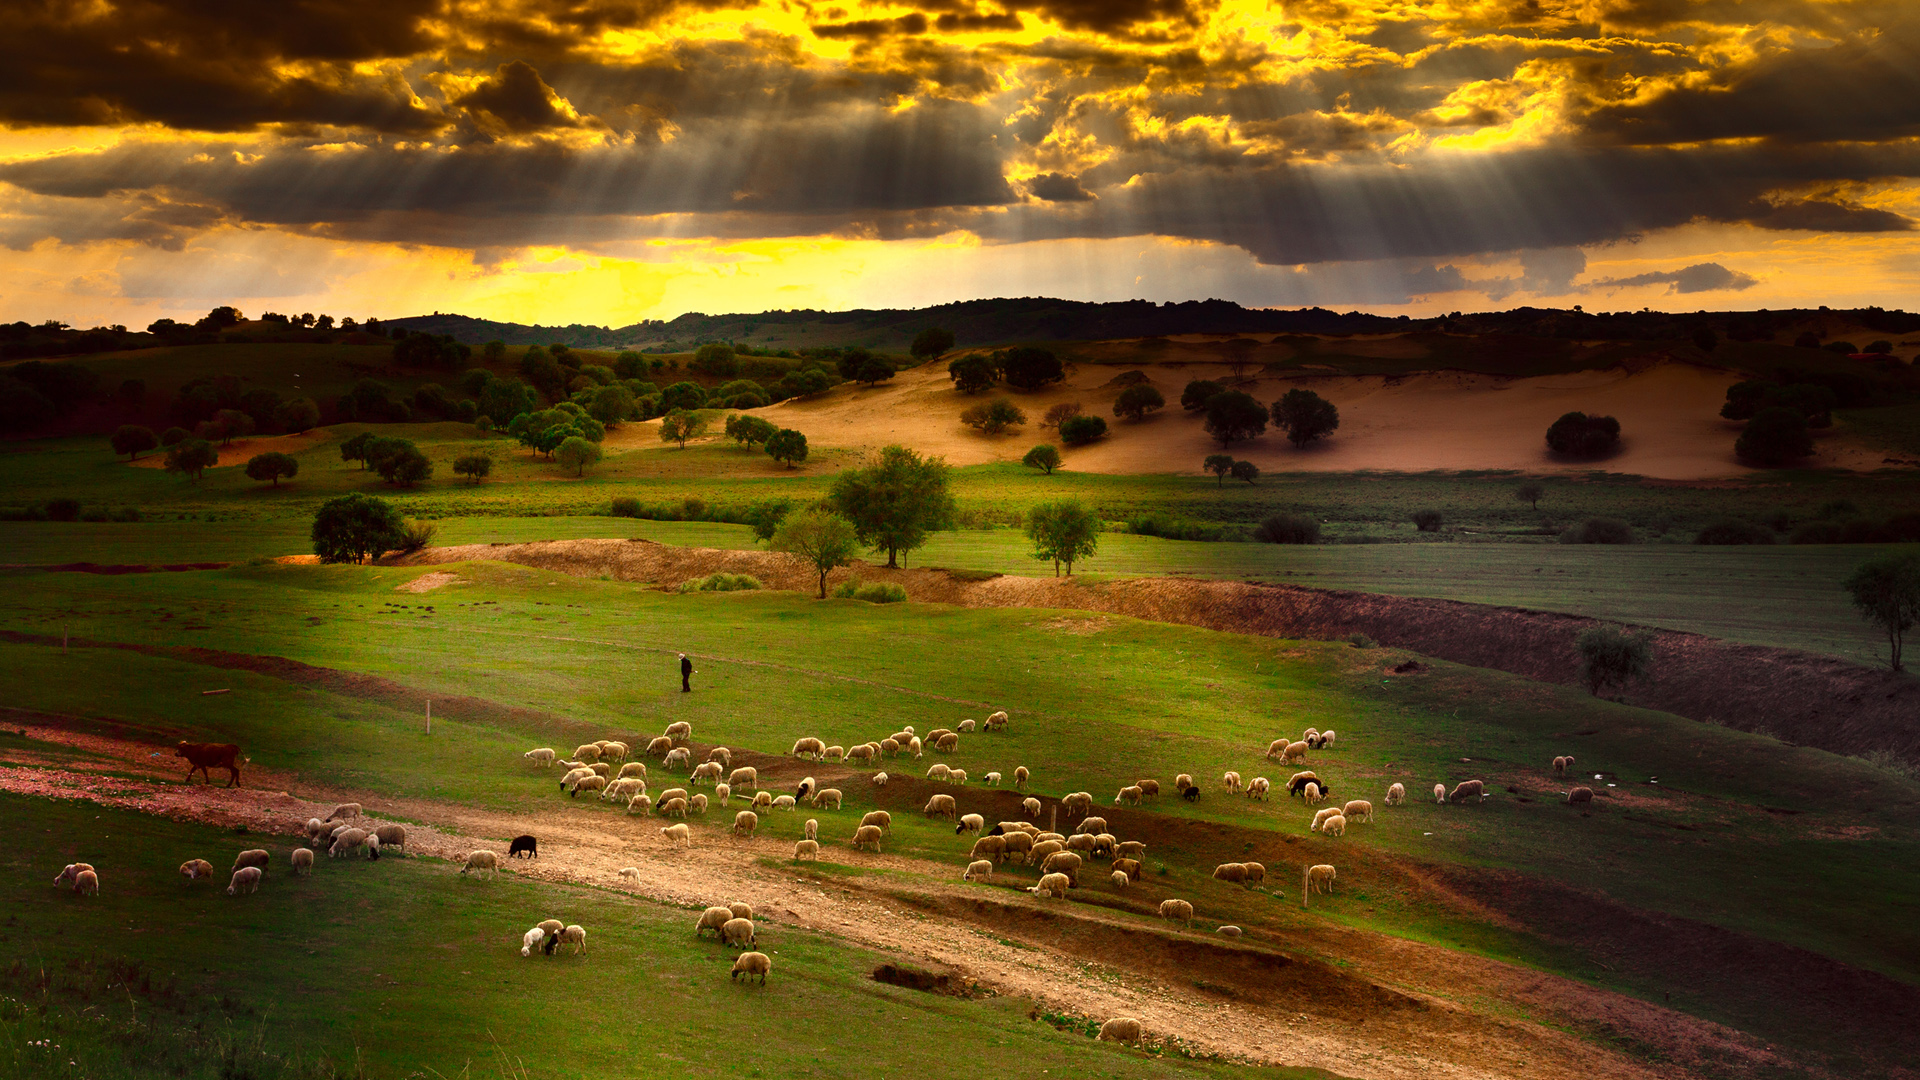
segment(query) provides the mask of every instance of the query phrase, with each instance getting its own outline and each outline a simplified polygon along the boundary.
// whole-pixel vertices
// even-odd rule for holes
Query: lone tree
[[[1050,351],[1042,348],[1027,346],[1009,350],[1001,361],[1001,378],[1016,389],[1031,391],[1064,379],[1064,368],[1056,356]]]
[[[298,472],[298,461],[291,455],[280,452],[267,452],[255,456],[246,463],[245,472],[248,478],[257,481],[270,480],[276,488],[280,478],[293,478]]]
[[[1248,394],[1238,391],[1226,391],[1215,395],[1207,401],[1205,429],[1226,447],[1239,440],[1254,438],[1264,433],[1269,417],[1268,409]]]
[[[1137,383],[1123,389],[1116,399],[1113,408],[1113,413],[1116,417],[1136,421],[1142,420],[1148,413],[1157,411],[1165,406],[1165,398],[1159,390],[1150,384]]]
[[[585,467],[599,462],[602,458],[602,451],[599,445],[580,436],[568,436],[555,451],[555,459],[564,467],[572,467],[576,469],[576,476],[583,476]]]
[[[1805,421],[1798,411],[1782,407],[1760,409],[1736,441],[1735,452],[1742,458],[1764,466],[1777,467],[1813,454],[1813,442]]]
[[[697,414],[681,409],[675,409],[661,418],[660,427],[660,436],[663,442],[676,442],[683,451],[688,441],[704,433],[708,426],[707,420]]]
[[[1536,482],[1525,482],[1514,489],[1514,498],[1518,501],[1527,501],[1533,509],[1537,510],[1537,504],[1539,500],[1545,493],[1543,485]]]
[[[1582,658],[1581,674],[1592,695],[1597,696],[1603,688],[1611,684],[1624,684],[1647,674],[1651,668],[1652,651],[1650,632],[1631,633],[1621,628],[1601,625],[1584,630],[1576,639],[1576,646]]]
[[[871,549],[888,553],[887,567],[898,568],[900,553],[923,547],[931,531],[950,527],[955,513],[954,499],[950,492],[950,468],[942,457],[924,457],[912,450],[897,445],[882,448],[865,467],[847,470],[836,476],[827,500],[828,506],[851,522],[860,541]]]
[[[1286,432],[1290,441],[1298,448],[1335,431],[1339,425],[1339,414],[1336,406],[1312,391],[1297,388],[1289,391],[1273,406],[1272,413],[1274,424]]]
[[[1050,475],[1062,465],[1062,458],[1057,448],[1050,444],[1040,444],[1029,450],[1022,460],[1023,465],[1043,470],[1045,474]]]
[[[484,478],[490,474],[493,463],[492,457],[484,453],[469,453],[456,457],[451,466],[455,475],[466,476],[476,485]]]
[[[991,388],[998,377],[998,370],[991,359],[978,353],[959,357],[948,365],[949,375],[959,392],[969,394],[981,392]]]
[[[765,448],[769,456],[791,468],[796,464],[806,460],[809,452],[807,440],[804,434],[794,429],[780,429],[766,439]]]
[[[1231,473],[1236,460],[1230,454],[1213,454],[1207,456],[1203,463],[1203,468],[1217,476],[1217,486],[1223,486],[1224,478]]]
[[[1231,468],[1231,474],[1234,478],[1243,480],[1252,485],[1260,474],[1259,468],[1253,462],[1242,460],[1234,462]]]
[[[165,458],[166,471],[188,473],[197,483],[205,469],[218,465],[218,450],[209,442],[202,439],[189,439],[172,446]]]
[[[311,533],[314,550],[323,563],[360,563],[406,545],[406,530],[400,514],[386,501],[359,492],[327,501],[316,514]]]
[[[772,550],[795,554],[810,563],[818,574],[820,599],[826,598],[826,580],[831,570],[849,564],[858,550],[859,540],[852,524],[837,515],[821,510],[810,510],[803,513],[785,516],[773,531],[770,546]]]
[[[1896,671],[1903,670],[1903,643],[1905,633],[1920,622],[1920,556],[1896,553],[1861,564],[1846,580],[1844,586],[1864,619],[1880,627],[1887,635],[1890,648],[1890,667]]]
[[[152,430],[144,426],[132,425],[124,425],[116,430],[110,441],[116,454],[127,454],[130,460],[136,460],[140,452],[156,449],[160,444],[158,438]]]
[[[1029,512],[1025,526],[1026,534],[1034,546],[1033,556],[1039,560],[1053,560],[1057,578],[1062,562],[1066,567],[1067,576],[1071,576],[1073,562],[1096,554],[1101,521],[1079,501],[1069,500],[1062,502],[1036,505]]]
[[[995,435],[1015,426],[1024,426],[1027,422],[1026,414],[1008,398],[996,398],[991,401],[971,406],[961,413],[960,418],[963,423],[989,435]]]
[[[955,335],[949,330],[938,327],[931,327],[920,332],[914,339],[910,347],[911,355],[923,362],[935,360],[952,349],[955,343]]]
[[[1547,444],[1553,452],[1575,458],[1596,458],[1611,452],[1619,443],[1620,425],[1614,417],[1591,415],[1576,411],[1562,415],[1549,428],[1545,436]]]

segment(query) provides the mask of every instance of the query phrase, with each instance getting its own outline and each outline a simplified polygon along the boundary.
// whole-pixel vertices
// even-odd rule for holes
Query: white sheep
[[[1271,761],[1282,756],[1290,743],[1289,739],[1283,737],[1272,741],[1267,749],[1265,757]]]
[[[636,795],[645,793],[647,789],[646,781],[636,776],[623,779],[618,779],[608,783],[601,793],[601,799],[608,801],[616,800],[629,801]]]
[[[718,940],[721,928],[734,917],[730,909],[724,906],[708,906],[696,922],[696,937],[700,936],[704,931],[711,929]]]
[[[179,873],[190,880],[195,880],[212,876],[214,869],[211,863],[203,859],[193,859],[185,862],[179,867]]]
[[[328,832],[326,824],[320,819],[316,817],[310,817],[305,824],[303,831],[305,836],[311,841],[316,841]]]
[[[774,795],[769,790],[758,790],[750,801],[750,806],[755,809],[771,809],[774,802]]]
[[[1160,793],[1160,785],[1156,779],[1141,779],[1136,781],[1136,785],[1141,789],[1144,798],[1151,800],[1156,799]]]
[[[497,874],[498,870],[498,855],[490,850],[476,850],[467,855],[461,874],[465,874],[471,871],[488,871],[490,876]]]
[[[542,946],[547,935],[547,931],[541,927],[537,926],[528,930],[523,936],[523,942],[521,953],[522,957],[529,957],[535,948]]]
[[[1048,855],[1041,864],[1042,874],[1057,872],[1064,873],[1071,879],[1077,879],[1077,875],[1083,864],[1081,856],[1073,851],[1060,851]]]
[[[961,721],[957,726],[957,731],[961,733],[972,733],[975,729],[975,721],[970,718]]]
[[[883,757],[892,757],[897,756],[902,744],[891,737],[889,737],[880,741],[880,752]]]
[[[1459,803],[1471,798],[1483,800],[1491,796],[1485,791],[1485,783],[1481,780],[1468,780],[1458,784],[1448,796],[1448,802]]]
[[[230,897],[256,892],[262,875],[260,868],[256,866],[247,866],[234,871],[226,892]],[[82,873],[87,877],[92,877],[92,871]],[[76,883],[76,892],[80,888]]]
[[[732,918],[721,927],[720,938],[724,944],[744,948],[757,944],[757,931],[753,921],[745,918]]]
[[[793,858],[797,861],[802,859],[817,860],[821,848],[816,840],[810,838],[800,840],[796,842]]]
[[[362,805],[356,802],[351,802],[337,805],[324,820],[332,821],[338,818],[356,818],[362,815]]]
[[[751,838],[757,829],[759,819],[757,814],[750,810],[742,810],[736,814],[732,832],[737,835]]]
[[[1125,889],[1130,883],[1132,879],[1127,870],[1115,870],[1110,873],[1110,882],[1115,889]]]
[[[990,860],[979,859],[970,862],[963,873],[963,881],[969,882],[990,880],[995,864]]]
[[[592,769],[583,765],[569,770],[563,776],[558,786],[563,790],[570,790],[571,786],[588,777],[596,775]]]
[[[968,773],[962,769],[952,769],[949,773],[948,779],[950,783],[965,786],[968,780]]]
[[[291,854],[290,860],[293,871],[296,876],[310,874],[313,870],[315,859],[315,854],[311,849],[303,847],[294,850]],[[206,866],[207,872],[211,873],[211,866]],[[204,866],[207,865],[201,860],[197,860]]]
[[[1133,841],[1120,842],[1115,847],[1115,857],[1138,859],[1143,858],[1146,846],[1143,842]]]
[[[1313,816],[1310,832],[1319,832],[1329,818],[1340,815],[1341,811],[1336,808],[1328,807],[1320,810]]]
[[[595,774],[600,777],[610,779],[613,775],[613,765],[603,762],[593,764],[587,767]]]
[[[1552,759],[1552,766],[1555,776],[1565,778],[1575,764],[1575,759],[1571,756],[1557,756]]]
[[[1070,815],[1085,815],[1091,812],[1092,800],[1092,794],[1082,791],[1069,793],[1060,800],[1061,807]]]
[[[891,821],[891,813],[883,810],[874,810],[864,814],[859,824],[863,826],[870,825],[876,826],[885,831],[890,831]]]
[[[788,754],[795,757],[808,756],[819,757],[824,754],[825,746],[823,741],[814,737],[803,737],[795,741]]]
[[[984,817],[979,814],[967,814],[961,816],[955,830],[957,834],[972,832],[978,835],[984,828]]]
[[[1436,783],[1433,789],[1436,803],[1442,804],[1446,803],[1447,789],[1443,783]]]
[[[723,807],[729,804],[732,792],[729,784],[723,782],[715,784],[715,801]]]
[[[708,761],[695,767],[690,776],[690,783],[696,783],[707,782],[716,784],[720,782],[724,770],[720,762]]]
[[[1145,798],[1144,791],[1138,784],[1121,788],[1113,800],[1113,805],[1119,806],[1123,803],[1130,805],[1138,806]]]
[[[843,760],[850,763],[855,761],[870,764],[879,758],[885,747],[872,744],[862,744],[847,748],[843,753]]]
[[[638,814],[642,816],[650,816],[653,804],[652,798],[643,792],[631,797],[628,802],[626,813],[631,814]]]
[[[666,754],[662,761],[663,769],[673,770],[685,768],[692,769],[691,750],[687,747],[675,747]]]
[[[739,978],[743,974],[747,976],[749,982],[754,975],[759,975],[763,987],[771,968],[770,958],[766,954],[756,951],[747,951],[737,956],[730,975],[730,980]]]
[[[594,774],[579,781],[573,786],[572,797],[577,797],[580,792],[598,792],[604,790],[608,783],[606,777]]]
[[[796,801],[792,795],[783,794],[772,799],[772,808],[776,810],[788,811],[792,811],[796,809]]]
[[[1332,746],[1336,740],[1336,731],[1329,729],[1320,734],[1318,744],[1318,748],[1325,749]]]
[[[1321,831],[1324,836],[1331,837],[1343,837],[1347,819],[1343,816],[1337,814],[1330,817],[1322,824]]]
[[[98,895],[100,886],[97,871],[90,869],[76,871],[73,878],[72,891],[79,895],[86,896]],[[257,868],[247,868],[252,869],[257,871]]]
[[[1216,932],[1226,937],[1235,938],[1242,936],[1244,932],[1242,928],[1236,925],[1224,925],[1219,927]]]
[[[354,850],[366,845],[370,835],[365,829],[353,828],[344,831],[337,835],[329,849],[329,856],[336,858],[341,857]]]
[[[875,853],[880,853],[882,835],[880,827],[869,825],[863,825],[858,827],[850,843],[853,848],[857,850],[870,845]]]
[[[914,736],[908,741],[907,748],[915,760],[919,760],[923,755],[924,744],[918,736]]]
[[[1567,805],[1589,805],[1593,802],[1594,794],[1591,788],[1582,786],[1574,788],[1568,792],[1564,793]]]
[[[550,748],[539,748],[523,753],[524,759],[544,767],[551,767],[557,756],[554,750]]]
[[[590,763],[599,761],[602,756],[602,750],[597,744],[589,743],[577,746],[571,757],[577,760]]]
[[[1314,892],[1320,892],[1330,894],[1333,890],[1336,873],[1335,867],[1331,865],[1321,864],[1308,867],[1303,872],[1303,880],[1302,897],[1303,907],[1307,905],[1307,897]]]
[[[1235,884],[1244,884],[1246,880],[1246,869],[1244,864],[1235,862],[1218,864],[1212,874],[1213,879]]]
[[[728,747],[722,746],[716,746],[709,751],[706,757],[706,761],[719,763],[723,769],[731,768],[732,751]]]
[[[846,749],[838,745],[831,745],[825,748],[823,756],[823,760],[839,762],[844,761],[846,754]]]
[[[669,818],[685,818],[689,804],[687,798],[677,797],[670,799],[663,799],[655,805],[662,817]]]
[[[1307,804],[1311,806],[1324,801],[1324,795],[1318,782],[1310,781],[1303,786],[1302,793]]]
[[[1000,782],[1002,778],[1002,774],[997,771],[989,771],[984,774],[982,778],[983,783],[988,786],[997,786]]]
[[[870,779],[872,784],[877,787],[884,787],[887,783],[889,779],[888,773],[882,771],[873,775]]]
[[[1099,1031],[1097,1039],[1103,1041],[1114,1041],[1132,1044],[1137,1046],[1141,1044],[1143,1037],[1142,1025],[1138,1019],[1127,1017],[1117,1017],[1104,1022]]]
[[[672,739],[664,735],[650,739],[646,752],[648,756],[659,756],[663,757],[671,751],[674,747]]]
[[[1266,876],[1266,869],[1263,864],[1256,862],[1247,862],[1242,864],[1246,872],[1246,881],[1249,887],[1262,884]]]
[[[1064,851],[1066,847],[1064,840],[1035,840],[1027,852],[1027,865],[1033,865],[1058,852]]]
[[[622,762],[629,756],[630,748],[628,744],[622,741],[610,740],[601,743],[603,760],[617,763]]]
[[[1048,873],[1043,875],[1035,886],[1031,887],[1029,891],[1036,895],[1049,896],[1056,899],[1064,899],[1071,882],[1067,874],[1061,873]]]
[[[641,877],[641,873],[637,867],[628,866],[616,872],[617,876],[629,882],[637,885]]]
[[[1246,784],[1246,795],[1251,799],[1259,799],[1264,801],[1270,798],[1270,790],[1271,784],[1269,779],[1263,776],[1256,776]]]
[[[939,781],[944,782],[948,777],[951,771],[950,767],[943,763],[936,763],[927,770],[926,778],[931,781]]]
[[[1188,901],[1180,899],[1168,899],[1162,901],[1158,909],[1159,916],[1170,921],[1179,920],[1190,926],[1194,915],[1193,905]]]
[[[1107,831],[1107,823],[1105,817],[1095,816],[1090,816],[1083,819],[1075,829],[1076,834],[1082,834],[1095,835]]]
[[[1284,749],[1282,756],[1282,763],[1289,764],[1306,762],[1309,748],[1308,744],[1303,741],[1289,743]]]
[[[1001,835],[980,836],[973,845],[969,853],[969,859],[988,858],[997,863],[1004,858],[1007,852],[1006,836]]]
[[[656,807],[663,806],[665,803],[674,799],[687,799],[690,793],[686,788],[674,787],[661,792],[655,797]]]
[[[735,919],[754,919],[753,911],[750,905],[744,902],[732,901],[726,905]]]
[[[744,766],[731,771],[728,778],[729,788],[743,790],[754,790],[757,786],[757,770],[750,766]]]
[[[1347,802],[1341,810],[1341,814],[1350,821],[1372,823],[1374,809],[1370,801],[1364,800],[1352,800]]]
[[[552,945],[553,949],[565,944],[575,944],[575,955],[583,954],[586,941],[586,932],[582,926],[576,925],[567,925],[560,933],[556,941]]]
[[[1009,721],[1008,714],[1004,711],[997,711],[987,716],[984,722],[986,730],[991,732],[1003,730]]]
[[[953,819],[958,819],[957,805],[952,795],[936,794],[929,798],[923,809],[923,815],[930,817],[938,815]]]
[[[1385,797],[1385,805],[1392,806],[1404,805],[1406,798],[1406,790],[1404,784],[1396,782],[1390,786]]]
[[[1043,808],[1041,802],[1036,798],[1029,797],[1023,800],[1022,805],[1022,810],[1030,818],[1037,819]]]
[[[1015,767],[1015,788],[1023,788],[1027,784],[1030,778],[1029,770],[1023,765]]]
[[[691,828],[686,824],[681,823],[661,828],[660,832],[670,845],[676,842],[683,848],[690,849]]]
[[[689,722],[681,721],[670,724],[665,730],[663,734],[676,742],[682,742],[691,738],[693,728]]]
[[[1018,854],[1023,855],[1030,851],[1034,843],[1033,834],[1023,831],[1008,831],[1002,835],[1005,845],[1005,850],[1009,856]]]

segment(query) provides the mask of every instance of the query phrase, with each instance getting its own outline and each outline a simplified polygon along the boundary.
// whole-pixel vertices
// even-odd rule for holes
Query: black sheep
[[[1201,789],[1197,785],[1186,788],[1181,794],[1182,798],[1186,801],[1191,802],[1197,802],[1201,795]]]
[[[509,857],[538,858],[537,845],[537,839],[531,835],[521,835],[513,839],[510,843]]]

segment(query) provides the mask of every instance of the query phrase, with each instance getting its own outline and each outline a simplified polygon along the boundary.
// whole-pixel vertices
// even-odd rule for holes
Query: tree
[[[1049,444],[1040,444],[1029,450],[1022,460],[1023,465],[1043,470],[1045,474],[1050,475],[1062,465],[1062,458],[1057,448]]]
[[[956,509],[950,490],[950,468],[942,457],[924,457],[915,451],[897,445],[883,448],[863,467],[844,471],[836,477],[826,501],[830,508],[851,522],[861,542],[871,549],[888,553],[887,567],[897,567],[899,553],[922,547],[931,531],[950,527]]]
[[[727,417],[724,429],[725,436],[732,439],[744,448],[750,449],[757,445],[763,444],[779,430],[774,424],[760,417],[738,414]]]
[[[293,478],[298,472],[298,461],[293,456],[280,452],[267,452],[255,456],[246,463],[245,472],[248,478],[256,481],[270,480],[276,488],[280,478]]]
[[[316,514],[310,534],[315,552],[323,563],[359,563],[377,557],[386,551],[402,547],[406,542],[404,523],[399,513],[384,500],[359,492],[327,501]]]
[[[1257,437],[1265,431],[1269,417],[1268,409],[1248,394],[1238,391],[1223,391],[1209,399],[1206,405],[1205,429],[1225,446],[1229,446],[1235,441]]]
[[[802,514],[786,516],[773,531],[770,549],[796,555],[811,564],[818,574],[819,598],[826,599],[826,578],[833,569],[850,564],[858,549],[859,540],[853,525],[837,515],[821,510],[810,510]]]
[[[392,347],[392,361],[398,367],[429,367],[456,370],[471,358],[472,348],[458,342],[450,335],[440,335],[418,332],[398,341]]]
[[[486,380],[477,396],[478,414],[488,417],[496,428],[508,428],[516,417],[536,411],[538,399],[533,387],[516,379],[495,379]]]
[[[184,428],[175,425],[163,431],[160,436],[160,443],[162,447],[172,447],[191,437],[191,433]]]
[[[411,441],[397,438],[379,439],[369,448],[369,458],[374,470],[388,483],[404,487],[411,487],[430,478],[433,471],[433,464]]]
[[[274,419],[286,432],[299,434],[311,429],[319,423],[321,417],[318,405],[311,398],[301,397],[285,401],[275,410]]]
[[[1889,662],[1893,671],[1903,670],[1903,650],[1904,634],[1920,622],[1920,557],[1913,554],[1893,554],[1863,563],[1843,583],[1861,617],[1881,628],[1887,635],[1890,648]]]
[[[1620,425],[1614,417],[1591,415],[1576,411],[1564,414],[1551,425],[1546,434],[1547,445],[1553,452],[1576,458],[1596,458],[1611,452],[1619,442]]]
[[[949,375],[959,392],[969,394],[981,392],[992,387],[998,378],[997,368],[989,357],[978,354],[970,354],[954,360],[949,364]]]
[[[1205,409],[1207,402],[1226,389],[1222,384],[1209,380],[1194,380],[1189,382],[1182,392],[1181,403],[1185,411],[1200,411]]]
[[[861,383],[871,386],[893,379],[897,372],[891,361],[879,356],[872,356],[863,362],[854,377]]]
[[[1273,405],[1272,414],[1275,425],[1287,433],[1290,441],[1297,447],[1301,447],[1336,430],[1340,424],[1337,406],[1309,390],[1294,388]]]
[[[491,472],[493,460],[489,454],[475,452],[461,455],[455,458],[452,464],[452,470],[456,475],[467,476],[476,485]]]
[[[1624,684],[1647,674],[1651,667],[1651,634],[1646,632],[1635,634],[1617,627],[1598,625],[1583,631],[1576,639],[1576,647],[1582,659],[1581,676],[1593,696],[1598,696],[1602,688],[1610,684]]]
[[[1074,416],[1080,415],[1083,411],[1083,406],[1077,402],[1057,403],[1046,410],[1041,423],[1042,428],[1058,429],[1061,423]]]
[[[342,461],[360,461],[364,470],[371,467],[368,455],[368,448],[380,437],[372,432],[362,432],[343,441],[339,450]]]
[[[667,386],[660,394],[659,408],[669,413],[679,410],[696,410],[707,406],[707,395],[705,389],[693,382],[684,381]]]
[[[1107,435],[1108,427],[1104,418],[1092,415],[1076,415],[1066,419],[1060,424],[1059,432],[1063,442],[1070,446],[1077,446],[1090,443]]]
[[[1735,449],[1737,456],[1763,466],[1777,467],[1813,454],[1813,442],[1805,421],[1798,411],[1782,407],[1770,407],[1757,413],[1736,441]]]
[[[747,522],[752,528],[757,541],[764,542],[770,541],[780,524],[792,512],[792,501],[785,499],[771,499],[756,502],[750,505],[746,514]]]
[[[923,362],[935,360],[952,349],[955,343],[955,335],[949,330],[937,327],[931,327],[920,332],[914,339],[910,348],[911,355]]]
[[[532,346],[523,354],[518,364],[518,371],[526,383],[550,400],[556,400],[564,395],[569,375],[552,356],[538,346]]]
[[[1231,474],[1234,478],[1242,480],[1252,485],[1260,474],[1259,468],[1253,462],[1242,460],[1234,462],[1231,468]]]
[[[1053,560],[1058,577],[1061,563],[1065,563],[1067,576],[1071,576],[1073,562],[1096,554],[1101,521],[1079,501],[1068,500],[1057,503],[1035,505],[1029,512],[1025,526],[1026,535],[1034,545],[1033,557],[1042,560]]]
[[[232,439],[255,434],[256,424],[254,418],[246,412],[236,409],[222,409],[217,411],[211,423],[217,426],[217,433],[223,444],[230,444]]]
[[[1001,377],[1009,385],[1021,390],[1032,391],[1063,380],[1065,375],[1062,364],[1050,350],[1028,346],[1009,350],[1001,362]]]
[[[564,467],[572,467],[576,469],[576,476],[583,476],[585,467],[599,462],[602,458],[602,451],[599,445],[579,436],[569,436],[557,447],[554,457]]]
[[[717,407],[733,409],[746,409],[759,408],[772,403],[768,393],[760,384],[749,379],[739,379],[722,385],[709,396],[708,405]]]
[[[1719,342],[1718,336],[1710,327],[1699,326],[1692,333],[1692,339],[1695,345],[1703,351],[1710,352],[1715,350]]]
[[[689,365],[689,369],[720,379],[732,379],[738,374],[740,367],[738,359],[732,345],[725,343],[707,343],[697,348]]]
[[[807,440],[804,434],[794,429],[780,429],[766,439],[765,448],[769,456],[784,463],[790,468],[796,464],[805,461],[809,452]]]
[[[835,362],[837,374],[844,380],[852,380],[858,377],[863,367],[874,357],[870,351],[863,347],[856,346],[848,348],[841,352]]]
[[[963,411],[960,416],[962,422],[989,435],[996,435],[1013,426],[1023,426],[1027,421],[1026,414],[1006,398],[997,398],[989,402],[974,405]]]
[[[1234,458],[1228,454],[1213,454],[1207,456],[1203,462],[1203,469],[1216,475],[1218,487],[1223,485],[1225,477],[1231,473],[1235,462]]]
[[[696,413],[689,412],[683,409],[675,409],[662,418],[660,424],[660,436],[662,441],[678,443],[683,451],[688,441],[704,433],[709,425],[708,420]]]
[[[209,442],[202,439],[187,439],[173,446],[164,458],[166,471],[189,473],[196,482],[206,469],[218,465],[218,450]]]
[[[603,386],[593,391],[585,407],[587,414],[607,427],[632,418],[634,408],[634,397],[626,387],[616,384]]]
[[[1529,502],[1532,508],[1536,510],[1538,501],[1545,494],[1543,485],[1536,482],[1526,482],[1515,488],[1513,493],[1516,500]]]
[[[1149,413],[1163,408],[1166,403],[1163,394],[1154,386],[1144,383],[1137,383],[1123,389],[1116,399],[1113,408],[1113,414],[1118,418],[1140,421]]]
[[[781,378],[776,386],[779,392],[790,398],[804,398],[826,392],[833,385],[831,376],[823,370],[811,367],[791,372]]]
[[[147,427],[135,425],[124,425],[117,429],[111,438],[111,445],[116,454],[129,454],[129,460],[135,460],[140,452],[156,449],[160,445],[158,437]]]

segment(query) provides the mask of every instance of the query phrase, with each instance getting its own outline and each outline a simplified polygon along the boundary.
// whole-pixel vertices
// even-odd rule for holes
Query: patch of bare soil
[[[431,572],[396,587],[395,591],[401,591],[416,594],[430,592],[461,580],[457,574],[442,572]]]
[[[1031,607],[1087,610],[1224,631],[1284,638],[1340,639],[1361,632],[1384,644],[1471,666],[1493,668],[1548,682],[1574,686],[1580,681],[1576,636],[1599,621],[1585,617],[1456,601],[1213,580],[1149,578],[1087,583],[1078,579],[1004,576],[983,581],[965,580],[939,569],[889,569],[860,563],[830,575],[830,584],[855,576],[899,584],[913,600],[971,607]],[[1882,748],[1920,762],[1920,679],[1807,652],[1734,643],[1695,634],[1654,628],[1655,672],[1625,695],[1629,703],[1744,730],[1764,728],[1789,741],[1847,755]],[[812,572],[795,557],[772,552],[684,548],[634,540],[568,540],[436,548],[390,560],[397,565],[426,565],[473,560],[502,560],[569,574],[657,582],[669,587],[716,570],[752,574],[772,588],[812,592],[817,587]]]
[[[243,465],[254,456],[269,452],[298,453],[326,440],[331,435],[323,429],[314,429],[301,434],[238,439],[218,447],[218,459],[215,468]],[[131,467],[155,469],[165,468],[165,454],[156,452],[129,462]]]

